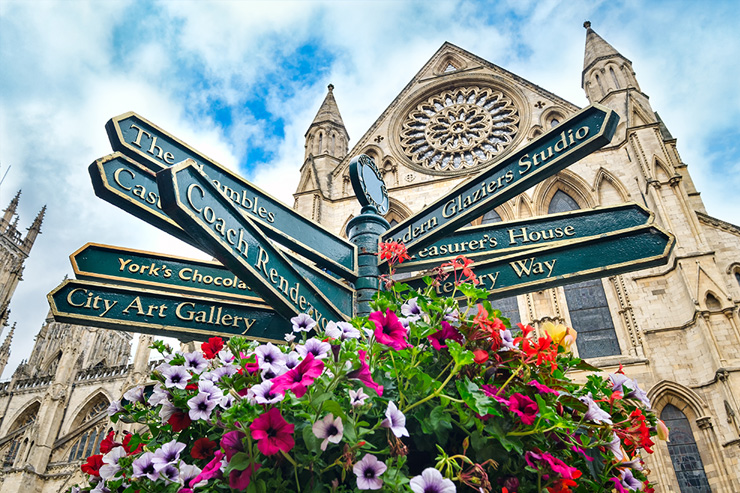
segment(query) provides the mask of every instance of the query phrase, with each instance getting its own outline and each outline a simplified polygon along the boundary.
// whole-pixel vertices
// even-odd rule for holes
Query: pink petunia
[[[308,388],[323,371],[324,365],[323,361],[316,359],[313,354],[308,353],[305,359],[294,368],[279,376],[272,379],[273,386],[270,390],[274,393],[284,394],[286,390],[291,390],[296,397],[300,398],[307,392]]]
[[[551,394],[559,395],[559,392],[546,386],[546,385],[542,384],[535,380],[532,380],[527,384],[536,388],[540,394],[553,393]]]
[[[367,387],[376,391],[376,392],[381,398],[383,394],[383,386],[374,382],[369,366],[366,362],[366,352],[361,349],[358,353],[361,364],[360,369],[351,372],[347,374],[347,378],[359,380],[362,383]]]
[[[376,340],[381,343],[398,351],[412,347],[407,341],[407,331],[401,323],[395,313],[387,308],[385,316],[379,311],[371,313],[368,318],[374,323],[376,327],[374,333]]]
[[[530,425],[535,422],[537,413],[539,409],[537,403],[527,396],[520,394],[513,394],[509,399],[509,406],[508,404],[509,411],[519,416],[523,424]]]
[[[464,342],[463,335],[454,327],[447,322],[443,321],[441,323],[442,329],[433,334],[428,336],[428,339],[436,350],[447,349],[446,340],[453,340],[461,344]]]
[[[257,446],[260,452],[266,455],[274,455],[281,451],[288,452],[294,447],[295,443],[293,436],[294,429],[294,425],[286,422],[277,408],[272,408],[254,420],[250,427],[252,439],[257,440]]]
[[[192,487],[202,481],[206,481],[221,476],[221,469],[223,462],[224,454],[220,450],[215,452],[215,456],[203,469],[196,477],[191,480],[189,484]]]
[[[261,467],[261,464],[250,464],[245,470],[231,470],[229,476],[229,486],[233,489],[240,491],[246,490],[250,483],[252,474]]]

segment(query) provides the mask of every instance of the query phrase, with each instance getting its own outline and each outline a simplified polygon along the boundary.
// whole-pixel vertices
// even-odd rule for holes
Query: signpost
[[[267,305],[244,301],[238,302],[191,296],[185,298],[179,293],[142,289],[88,281],[65,280],[62,284],[50,292],[47,297],[55,320],[61,322],[180,338],[184,340],[204,340],[214,336],[229,337],[239,335],[261,341],[284,342],[285,321]]]
[[[478,287],[485,289],[494,297],[505,297],[622,273],[665,264],[675,243],[674,237],[654,225],[644,225],[599,236],[559,243],[555,245],[526,250],[475,264],[474,272],[480,283]],[[449,278],[435,288],[439,294],[451,294],[454,290],[454,280]],[[404,281],[415,290],[427,288],[422,276],[418,276]]]
[[[212,180],[214,185],[229,198],[236,207],[255,221],[261,232],[271,239],[300,254],[346,279],[355,280],[357,276],[357,254],[355,246],[330,232],[318,224],[304,217],[240,176],[199,152],[135,113],[129,112],[107,121],[106,128],[113,149],[124,154],[134,161],[156,173],[161,170],[190,158]]]
[[[619,115],[607,108],[594,103],[573,116],[520,150],[506,157],[477,176],[466,181],[418,213],[392,228],[382,236],[383,240],[403,242],[408,249],[420,249],[449,234],[490,210],[525,191],[534,185],[609,143],[616,129]]]
[[[187,160],[170,168],[163,169],[157,176],[162,206],[170,217],[228,268],[248,284],[265,300],[286,318],[304,312],[308,313],[323,330],[330,321],[343,320],[347,318],[325,294],[325,285],[316,285],[304,277],[270,241],[261,232],[247,215],[242,214],[230,198],[219,190],[193,160]]]
[[[636,203],[626,203],[597,209],[582,209],[563,213],[512,221],[493,223],[463,228],[445,238],[436,241],[427,247],[412,249],[409,253],[413,259],[397,266],[397,272],[418,271],[435,267],[451,256],[463,255],[476,262],[546,245],[551,246],[576,239],[600,235],[653,222],[653,213]]]

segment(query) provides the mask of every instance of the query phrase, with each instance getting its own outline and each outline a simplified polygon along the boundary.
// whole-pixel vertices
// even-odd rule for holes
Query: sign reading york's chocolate
[[[299,313],[306,312],[314,318],[321,328],[325,328],[329,321],[346,319],[336,305],[323,294],[325,290],[305,278],[288,260],[261,232],[248,216],[241,213],[229,198],[216,188],[208,176],[191,159],[159,172],[157,178],[163,208],[167,214],[219,261],[246,283],[284,317],[289,318]]]
[[[199,168],[207,174],[215,186],[239,208],[257,222],[262,232],[269,237],[345,278],[355,280],[357,273],[357,255],[355,246],[304,217],[229,169],[209,158],[135,113],[129,112],[109,120],[105,126],[113,149],[122,153],[151,170],[155,172],[187,159],[193,160]]]
[[[508,200],[523,192],[535,184],[554,174],[608,143],[616,130],[618,115],[608,108],[595,104],[584,109],[523,148],[498,162],[485,171],[465,182],[415,215],[392,228],[383,235],[383,241],[397,241],[405,243],[407,248],[419,249],[430,244]]]
[[[184,299],[180,293],[119,286],[113,284],[76,280],[66,280],[47,295],[55,321],[119,330],[182,338],[186,340],[204,340],[214,336],[230,337],[238,334],[251,339],[265,341],[284,342],[284,336],[291,328],[269,307],[263,304],[242,301],[238,302],[191,296]]]

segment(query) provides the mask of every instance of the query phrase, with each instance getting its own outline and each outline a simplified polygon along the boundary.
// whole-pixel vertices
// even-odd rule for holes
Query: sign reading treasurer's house
[[[289,318],[299,313],[309,313],[323,330],[330,321],[350,319],[356,312],[357,293],[349,283],[367,285],[378,272],[376,261],[359,263],[357,247],[308,220],[247,181],[133,112],[109,120],[106,129],[115,152],[90,164],[89,171],[97,196],[214,257],[220,262],[196,260],[105,245],[86,244],[70,256],[77,280],[67,280],[47,295],[56,321],[176,337],[187,340],[239,335],[257,340],[281,342],[290,330]],[[400,268],[416,272],[464,253],[476,259],[476,274],[492,297],[516,294],[666,263],[674,238],[651,224],[654,216],[636,203],[497,224],[466,228],[467,223],[608,143],[613,136],[618,118],[614,112],[598,105],[591,105],[510,156],[502,159],[382,236],[385,241],[404,241],[414,258]],[[387,211],[388,192],[374,162],[368,156],[357,156],[350,165],[354,190],[364,208],[360,218]],[[437,288],[440,294],[453,292],[452,282],[444,281]],[[421,276],[407,280],[417,290],[426,286]]]

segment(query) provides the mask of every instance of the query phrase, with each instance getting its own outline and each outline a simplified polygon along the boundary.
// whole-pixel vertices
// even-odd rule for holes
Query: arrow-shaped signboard
[[[204,340],[214,336],[229,337],[239,335],[261,341],[283,342],[286,331],[286,321],[269,307],[262,304],[229,301],[190,296],[186,299],[179,293],[141,289],[88,281],[67,280],[50,292],[47,297],[55,320],[68,323],[180,338],[186,340]]]
[[[212,256],[217,256],[199,242],[194,239],[162,211],[155,174],[119,153],[115,153],[92,162],[89,169],[96,195],[132,214],[148,223],[205,252]],[[353,313],[353,290],[321,270],[302,261],[287,252],[282,252],[288,259],[291,265],[314,284],[323,286],[328,297],[333,300],[340,311],[350,318]],[[90,263],[84,264],[90,269],[83,273],[78,273],[78,277],[99,277],[103,275],[112,275],[117,261],[113,258],[107,258],[108,265],[104,273],[100,271],[104,266],[92,267]],[[118,276],[118,282],[132,282],[136,275],[125,281]],[[162,260],[176,262],[174,258],[167,256]],[[158,256],[158,254],[142,252],[146,255]],[[216,296],[224,296],[223,293]]]
[[[163,210],[192,237],[200,243],[223,264],[249,285],[265,300],[286,318],[304,312],[312,316],[321,328],[325,328],[329,321],[346,319],[337,306],[323,294],[324,289],[305,278],[265,236],[249,217],[241,213],[240,209],[212,183],[211,179],[191,159],[159,172],[157,178]]]
[[[328,231],[318,224],[304,217],[240,176],[199,152],[135,113],[130,112],[111,119],[105,126],[113,149],[123,153],[135,161],[155,172],[187,159],[193,160],[211,179],[216,187],[228,197],[236,207],[257,222],[261,231],[268,237],[341,276],[352,281],[357,278],[357,253],[354,245]]]
[[[473,264],[473,270],[480,282],[478,287],[489,291],[492,297],[497,298],[521,294],[543,289],[666,264],[674,243],[673,236],[654,226],[646,225],[602,235],[529,250]],[[449,278],[435,287],[439,294],[451,294],[454,290],[454,280]],[[403,281],[415,289],[425,289],[426,285],[421,276]]]
[[[584,109],[523,148],[500,161],[485,171],[465,182],[415,215],[392,228],[383,235],[383,241],[394,241],[403,242],[407,249],[420,249],[449,234],[490,210],[523,192],[535,184],[554,174],[610,142],[619,118],[617,114],[608,108],[594,104]]]
[[[520,250],[536,248],[547,245],[553,246],[561,242],[598,235],[652,223],[654,214],[635,202],[594,209],[583,209],[562,213],[513,221],[494,223],[463,228],[443,239],[436,241],[427,247],[411,249],[412,260],[395,266],[398,272],[418,271],[439,266],[441,262],[458,255],[463,255],[476,262],[513,253]]]

